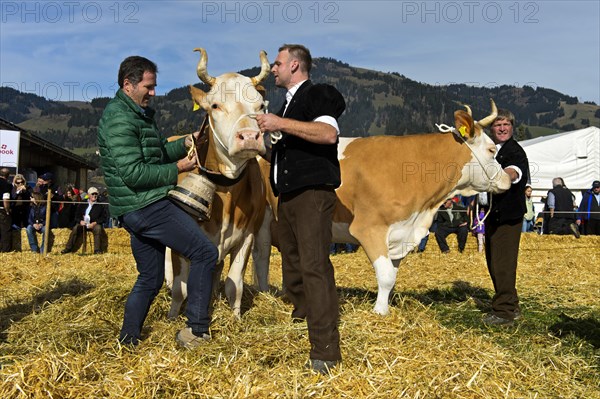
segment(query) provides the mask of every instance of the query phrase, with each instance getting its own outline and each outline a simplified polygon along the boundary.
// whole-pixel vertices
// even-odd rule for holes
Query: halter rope
[[[488,188],[488,193],[491,188],[492,182],[497,176],[501,169],[498,169],[494,175],[492,176],[489,175],[483,163],[472,147],[457,129],[451,126],[444,124],[435,124],[439,131],[443,133],[451,132],[462,140],[467,146],[482,168],[489,181]],[[492,202],[492,196],[487,194],[489,204],[488,205],[488,209],[483,218],[478,221],[477,225],[471,227],[471,231],[475,229],[479,226],[483,225],[485,220],[488,216],[491,210]],[[479,201],[477,201],[476,208],[476,214],[479,215]]]
[[[221,186],[230,186],[238,182],[243,176],[249,159],[244,162],[241,166],[242,172],[235,178],[230,178],[217,171],[213,171],[203,166],[200,162],[200,157],[198,153],[198,148],[192,134],[192,144],[189,149],[187,155],[189,160],[196,154],[196,161],[198,169],[206,175],[206,177],[214,183]],[[212,132],[218,144],[228,153],[230,153],[228,149],[216,134],[210,116],[207,114],[201,126],[199,140],[204,136],[204,132],[208,123],[208,126]],[[255,118],[255,114],[242,114],[234,123],[230,131],[230,135],[241,119],[245,117]],[[208,142],[208,137],[205,141]]]

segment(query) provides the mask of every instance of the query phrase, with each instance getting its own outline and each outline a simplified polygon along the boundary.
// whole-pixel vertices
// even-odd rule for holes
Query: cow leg
[[[375,271],[378,284],[378,291],[376,303],[373,310],[376,313],[382,315],[387,315],[389,312],[389,307],[388,305],[391,294],[395,284],[398,268],[394,266],[392,260],[386,257],[379,257],[373,264]]]
[[[265,213],[262,224],[256,237],[252,251],[252,255],[254,270],[254,283],[262,293],[269,290],[269,266],[271,251],[271,234],[270,227],[272,219],[272,212],[269,207]]]
[[[180,312],[181,307],[187,296],[187,282],[190,269],[189,260],[176,253],[173,252],[167,249],[169,251],[165,254],[171,256],[166,256],[165,268],[170,270],[171,277],[166,279],[168,285],[171,278],[171,305],[167,318],[173,320],[177,318]]]
[[[171,260],[172,254],[172,250],[168,247],[166,247],[165,256],[165,282],[168,289],[171,290],[173,286],[174,273],[172,259]]]
[[[236,250],[230,253],[230,267],[228,275],[225,281],[225,294],[229,304],[233,311],[234,316],[239,318],[241,315],[241,305],[243,289],[243,279],[247,263],[252,249],[254,238],[254,234],[248,234],[241,245],[236,248]]]
[[[219,297],[220,281],[221,276],[224,268],[224,260],[220,260],[215,266],[215,269],[213,273],[213,281],[212,298],[215,299]]]
[[[356,225],[360,225],[360,223],[354,223],[350,228],[350,233],[358,239],[375,270],[378,287],[377,299],[373,311],[378,314],[386,316],[389,312],[389,307],[388,302],[396,281],[399,261],[392,261],[389,256],[389,252],[386,240],[387,228],[379,228],[363,229],[360,231],[353,231],[353,226],[356,230]]]

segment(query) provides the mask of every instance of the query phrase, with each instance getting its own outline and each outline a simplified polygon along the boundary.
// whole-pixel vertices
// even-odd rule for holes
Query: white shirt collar
[[[309,79],[305,79],[305,80],[299,82],[289,89],[286,93],[286,102],[290,103],[289,102],[303,83],[307,81]]]

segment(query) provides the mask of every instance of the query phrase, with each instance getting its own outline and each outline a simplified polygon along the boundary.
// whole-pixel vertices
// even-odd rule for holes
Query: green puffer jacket
[[[154,111],[149,108],[143,110],[120,89],[116,95],[108,104],[99,123],[98,140],[101,162],[109,195],[109,207],[111,216],[117,217],[129,212],[140,209],[167,196],[168,191],[172,189],[177,181],[178,172],[176,161],[186,156],[185,140],[168,142],[160,134],[154,121]]]

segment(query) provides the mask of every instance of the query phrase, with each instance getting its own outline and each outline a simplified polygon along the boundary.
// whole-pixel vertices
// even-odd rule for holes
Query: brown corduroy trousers
[[[278,233],[281,246],[283,282],[287,296],[294,306],[292,318],[306,318],[311,346],[310,358],[321,360],[341,360],[339,328],[339,305],[335,282],[333,267],[329,259],[329,248],[332,236],[332,219],[336,196],[333,188],[311,188],[280,195],[278,214]]]
[[[495,224],[492,222],[486,222],[485,227],[485,251],[488,270],[494,286],[495,294],[492,300],[492,313],[505,319],[513,320],[515,315],[515,311],[519,310],[519,301],[516,288],[516,274],[522,223],[520,220],[510,224]]]

